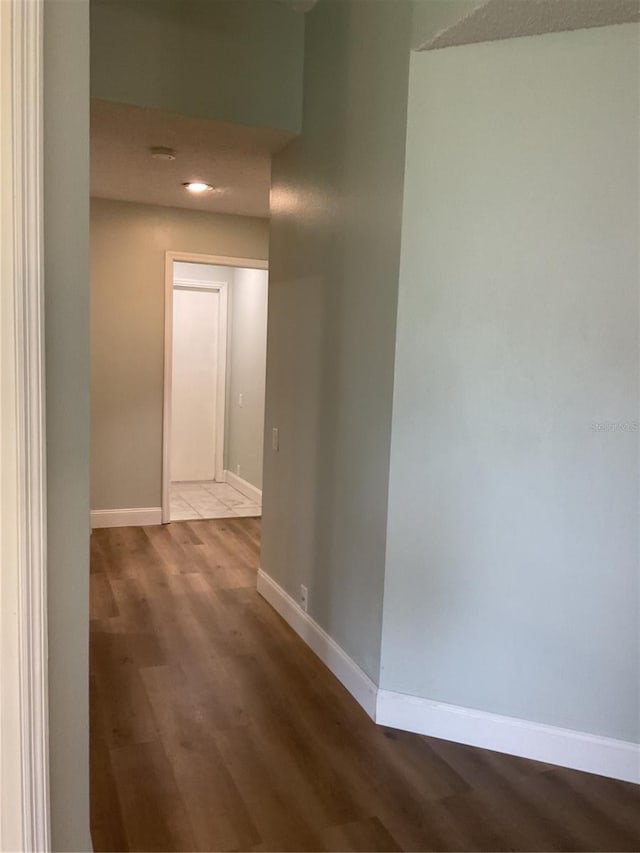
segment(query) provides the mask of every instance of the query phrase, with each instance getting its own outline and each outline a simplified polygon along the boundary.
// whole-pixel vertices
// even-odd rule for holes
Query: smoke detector
[[[160,146],[150,147],[151,158],[166,161],[172,161],[176,159],[176,153],[174,149],[167,147]]]

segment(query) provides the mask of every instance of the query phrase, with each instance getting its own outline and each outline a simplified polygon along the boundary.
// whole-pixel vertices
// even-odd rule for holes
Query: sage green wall
[[[633,741],[638,739],[638,384],[639,82],[638,25],[622,25],[413,54],[411,66],[381,672],[381,687],[434,700]]]
[[[377,678],[379,667],[395,329],[398,280],[411,18],[411,4],[402,0],[322,0],[306,17],[303,135],[274,157],[272,180],[266,430],[280,429],[280,452],[265,447],[262,568],[298,600],[300,583],[309,586],[309,613],[371,677]]]
[[[276,0],[91,0],[91,95],[95,97],[198,117],[299,132],[301,119],[304,17]]]
[[[174,251],[264,259],[268,258],[268,221],[263,219],[202,213],[194,211],[97,199],[91,199],[91,509],[158,507],[161,503],[164,320],[165,252]]]
[[[266,270],[236,268],[233,272],[229,304],[228,400],[225,445],[225,467],[233,473],[238,473],[236,466],[240,466],[239,476],[257,488],[262,489],[265,393],[268,274]],[[243,396],[243,405],[239,405],[239,394]]]
[[[84,851],[92,849],[89,831],[88,681],[89,481],[89,233],[89,6],[84,0],[72,2],[48,2],[44,4],[43,58],[44,98],[44,269],[46,360],[47,526],[50,780],[53,849],[59,851]]]

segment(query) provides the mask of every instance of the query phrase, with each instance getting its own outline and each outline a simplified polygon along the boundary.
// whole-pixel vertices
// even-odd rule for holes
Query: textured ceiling
[[[532,35],[634,22],[640,20],[640,0],[489,0],[485,4],[474,10],[450,27],[442,31],[424,45],[421,49],[430,49]]]
[[[202,211],[265,217],[269,216],[271,156],[292,138],[292,134],[281,130],[259,129],[168,114],[160,111],[93,99],[91,105],[91,195],[97,197],[194,209]],[[182,181],[198,179],[213,184],[214,190],[201,196],[191,195],[182,186]],[[176,149],[176,160],[167,162],[152,159],[149,150],[150,146],[166,146]]]

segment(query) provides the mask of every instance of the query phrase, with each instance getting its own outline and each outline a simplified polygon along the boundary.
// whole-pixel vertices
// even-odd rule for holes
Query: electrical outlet
[[[279,429],[276,427],[272,428],[271,445],[272,451],[279,451]]]
[[[238,402],[239,407],[243,407],[244,401],[244,397],[243,393],[239,393]]]
[[[307,613],[308,607],[308,588],[304,585],[300,585],[300,604],[303,610]]]
[[[238,463],[236,467],[236,473],[239,477],[240,475],[241,467],[239,463]]]

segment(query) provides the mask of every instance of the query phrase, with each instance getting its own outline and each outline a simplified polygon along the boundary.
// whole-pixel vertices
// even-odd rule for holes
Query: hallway
[[[640,845],[640,793],[636,786],[376,726],[308,648],[254,590],[259,556],[260,520],[244,518],[185,522],[155,527],[98,529],[91,536],[91,826],[95,851],[334,850],[637,850]]]

